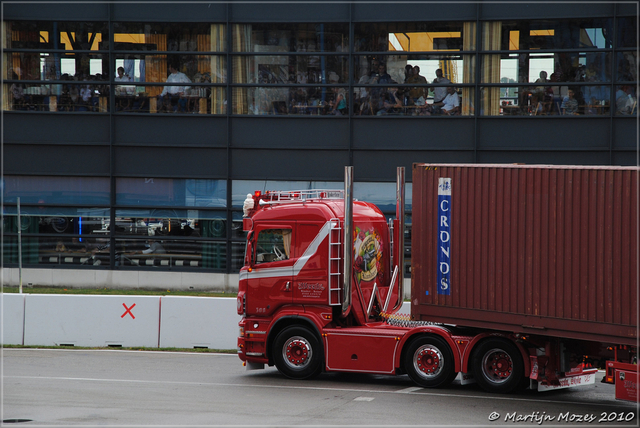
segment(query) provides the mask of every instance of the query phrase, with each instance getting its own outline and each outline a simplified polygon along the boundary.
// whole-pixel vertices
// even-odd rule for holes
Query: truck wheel
[[[480,343],[474,353],[472,364],[477,383],[485,390],[489,392],[500,393],[508,393],[513,391],[524,384],[524,364],[520,352],[516,346],[508,340],[502,339],[491,339]]]
[[[275,340],[273,350],[273,360],[278,370],[284,375],[293,379],[305,379],[313,377],[320,373],[322,369],[322,353],[321,344],[313,333],[305,327],[299,326],[291,326],[286,328],[278,334]]]
[[[446,386],[452,382],[456,375],[452,351],[446,342],[438,337],[432,336],[423,336],[412,341],[407,349],[404,359],[405,369],[412,380],[419,386],[430,388],[441,387]]]

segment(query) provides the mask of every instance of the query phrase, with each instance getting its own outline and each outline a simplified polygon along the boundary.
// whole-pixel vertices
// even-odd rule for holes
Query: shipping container
[[[469,165],[417,164],[413,165],[412,232],[412,316],[417,319],[495,330],[636,346],[638,321],[638,167],[603,167],[504,165],[473,164]]]

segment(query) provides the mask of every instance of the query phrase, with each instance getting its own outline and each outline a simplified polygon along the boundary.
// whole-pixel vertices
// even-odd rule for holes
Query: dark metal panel
[[[413,166],[412,272],[413,284],[412,313],[422,319],[529,333],[536,332],[556,336],[609,341],[632,344],[637,338],[637,220],[638,216],[637,191],[638,170],[634,168],[605,167],[504,166],[419,164]],[[452,177],[451,230],[451,295],[437,295],[437,242],[438,204],[437,186],[439,177]],[[502,282],[495,282],[491,272],[505,272]],[[512,298],[495,301],[499,285],[502,296],[510,294]]]
[[[109,146],[104,146],[32,145],[17,145],[4,143],[3,148],[3,160],[4,174],[54,175],[79,175],[102,176],[109,174]]]
[[[91,21],[108,21],[109,17],[109,6],[107,2],[86,2],[63,3],[55,1],[49,2],[40,2],[36,3],[28,2],[20,3],[22,2],[7,3],[3,4],[3,19],[8,21],[13,20],[25,20],[34,21],[43,20],[78,21],[82,22]]]
[[[559,18],[563,19],[585,17],[606,17],[613,16],[614,10],[614,2],[609,3],[605,2],[595,3],[581,3],[578,8],[575,3],[563,2],[541,2],[539,3],[527,1],[513,1],[502,3],[483,2],[480,7],[480,20],[494,20],[513,19],[517,20],[530,19]]]
[[[309,3],[293,2],[284,4],[282,3],[243,3],[238,2],[230,4],[230,21],[239,23],[246,22],[254,22],[258,23],[271,22],[278,23],[287,22],[300,23],[311,22],[348,22],[350,16],[349,3],[326,3],[322,2],[314,3]]]
[[[142,177],[163,177],[226,178],[227,173],[226,149],[211,149],[186,147],[178,148],[120,147],[114,148],[115,156],[115,170],[114,175],[119,176]]]
[[[226,22],[226,16],[227,4],[214,2],[208,3],[174,2],[170,3],[156,2],[139,3],[115,2],[113,5],[113,21],[149,22]]]
[[[62,114],[47,113],[41,114],[33,113],[10,113],[4,112],[4,118],[3,139],[5,143],[55,143],[76,144],[109,143],[109,116],[96,114]]]
[[[611,164],[613,165],[634,166],[640,164],[638,157],[638,150],[632,151],[614,151],[612,154],[612,159]]]
[[[164,146],[168,145],[191,146],[227,147],[227,120],[223,117],[192,115],[153,114],[149,115],[124,115],[114,116],[114,124],[115,134],[114,145],[125,145]]]
[[[344,118],[273,118],[243,117],[243,118],[231,118],[231,125],[232,147],[247,148],[288,148],[349,149],[349,120]]]
[[[344,166],[348,165],[349,161],[348,150],[270,150],[248,149],[234,149],[231,153],[231,164],[233,179],[282,180],[307,180],[342,181],[344,173]]]
[[[530,150],[547,149],[604,149],[608,150],[610,136],[611,118],[561,118],[551,119],[529,118],[516,119],[506,118],[486,118],[478,120],[478,149],[526,149]]]
[[[568,151],[560,150],[491,150],[479,150],[477,153],[477,163],[505,163],[507,164],[518,163],[537,165],[535,164],[553,165],[609,165],[610,153],[608,149],[591,151],[583,150]]]
[[[357,172],[357,179],[365,181],[389,181],[389,177],[393,177],[397,166],[403,166],[408,170],[414,162],[423,162],[427,161],[432,162],[452,163],[459,162],[473,162],[473,151],[467,151],[425,150],[420,151],[416,150],[357,150],[353,152],[353,160],[354,168]]]
[[[639,138],[638,133],[638,126],[637,117],[630,117],[628,118],[615,118],[613,121],[613,149],[617,149],[636,150],[638,145]]]
[[[353,147],[364,149],[390,149],[397,148],[417,150],[473,150],[474,144],[474,119],[469,118],[353,118]]]
[[[632,2],[624,3],[619,2],[618,4],[617,2],[617,16],[638,16],[638,5]]]
[[[476,20],[477,10],[477,5],[473,3],[456,3],[455,6],[426,2],[409,2],[405,3],[393,2],[377,3],[361,2],[353,4],[353,22],[399,22],[406,21],[410,22],[425,21],[463,21]]]

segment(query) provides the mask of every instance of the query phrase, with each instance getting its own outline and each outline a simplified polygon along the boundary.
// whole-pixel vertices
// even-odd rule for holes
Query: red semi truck
[[[407,375],[421,387],[443,387],[459,375],[462,381],[475,381],[487,391],[505,393],[528,385],[542,391],[594,383],[596,369],[607,362],[607,380],[613,382],[618,369],[637,374],[637,169],[620,167],[578,167],[498,165],[443,165],[413,164],[411,316],[398,313],[403,303],[405,229],[404,168],[398,168],[396,218],[389,221],[375,205],[352,199],[352,167],[345,168],[345,189],[256,193],[245,200],[243,226],[248,233],[244,267],[240,271],[238,302],[239,323],[238,354],[249,370],[274,365],[283,375],[297,379],[311,378],[323,371]]]

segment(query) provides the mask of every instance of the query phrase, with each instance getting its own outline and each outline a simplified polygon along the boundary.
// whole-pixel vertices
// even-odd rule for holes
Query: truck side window
[[[259,232],[257,240],[256,251],[256,263],[261,263],[285,260],[290,259],[291,249],[291,238],[292,234],[290,229],[266,229]]]

